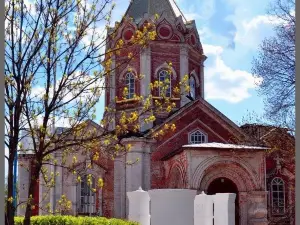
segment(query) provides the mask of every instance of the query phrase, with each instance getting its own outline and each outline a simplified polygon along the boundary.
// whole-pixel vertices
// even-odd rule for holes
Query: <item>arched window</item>
[[[133,73],[129,72],[125,75],[125,82],[127,83],[125,83],[128,90],[128,92],[126,96],[126,99],[132,99],[134,97],[135,91],[135,79]]]
[[[196,86],[195,78],[192,76],[191,76],[189,81],[190,91],[190,95],[194,100],[196,96],[196,90],[195,86]]]
[[[271,191],[272,209],[272,214],[284,214],[285,212],[285,198],[284,181],[280,178],[277,177],[273,179],[271,183]]]
[[[171,78],[169,72],[166,70],[161,70],[159,73],[159,81],[163,83],[163,84],[159,86],[159,96],[162,96],[164,93],[166,97],[171,97]]]
[[[92,191],[95,189],[95,179],[93,176],[89,175],[85,175],[82,179],[80,183],[80,198],[79,213],[82,214],[92,214],[96,213],[96,193]]]
[[[207,141],[207,136],[199,130],[195,130],[197,131],[192,132],[189,137],[189,140],[190,144],[197,144],[206,143]]]

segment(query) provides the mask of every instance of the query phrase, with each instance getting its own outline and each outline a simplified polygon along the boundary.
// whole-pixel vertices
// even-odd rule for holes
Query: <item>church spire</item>
[[[129,6],[125,15],[133,18],[137,22],[143,18],[146,13],[149,17],[156,14],[160,15],[164,13],[168,18],[173,19],[174,19],[179,16],[182,16],[182,19],[186,22],[185,18],[175,2],[175,0],[132,0]]]

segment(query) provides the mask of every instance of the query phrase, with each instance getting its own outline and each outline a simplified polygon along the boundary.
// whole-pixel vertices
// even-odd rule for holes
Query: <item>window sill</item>
[[[152,99],[158,100],[162,100],[163,98],[164,97],[155,96],[151,98],[154,98]],[[171,98],[171,100],[176,101],[180,101],[180,98]]]
[[[129,103],[136,102],[139,100],[137,99],[133,98],[131,99],[117,100],[116,103],[118,104]]]

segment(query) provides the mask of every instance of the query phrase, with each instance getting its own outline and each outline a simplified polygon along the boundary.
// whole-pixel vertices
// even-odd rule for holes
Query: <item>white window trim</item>
[[[132,99],[134,96],[136,90],[135,89],[135,77],[133,73],[134,72],[127,72],[125,75],[125,86],[127,87],[128,91],[128,96],[125,97],[129,97],[126,99]],[[131,89],[130,88],[131,83],[130,82],[131,79],[133,79],[133,93],[130,92]],[[129,79],[129,83],[127,85],[127,79]],[[131,94],[132,94],[132,98],[129,98]]]
[[[170,96],[165,96],[167,97],[171,97],[172,95],[172,85],[171,76],[173,75],[169,75],[169,82],[170,80],[169,86],[170,92]],[[161,69],[163,70],[159,71],[158,78],[159,83],[160,81],[161,72],[166,71],[164,72],[168,73],[168,70],[166,69]],[[159,85],[159,96],[161,96],[161,88]]]
[[[196,129],[188,133],[188,140],[189,144],[195,144],[193,143],[192,143],[191,138],[192,134],[198,131],[202,133],[203,134],[205,138],[205,142],[203,143],[207,143],[208,141],[208,135],[200,129]]]
[[[136,69],[132,66],[131,65],[127,65],[127,66],[120,74],[119,78],[119,82],[121,83],[125,81],[125,77],[128,72],[130,72],[134,74],[138,74]]]
[[[271,214],[274,215],[284,215],[286,211],[285,196],[285,182],[282,178],[278,177],[274,177],[271,182],[271,197],[270,195],[271,199]],[[276,179],[280,179],[282,181],[283,185],[283,213],[274,213],[273,210],[273,181]]]
[[[160,70],[166,70],[170,69],[171,70],[171,74],[170,79],[172,80],[176,80],[177,76],[177,74],[173,67],[171,66],[170,68],[170,65],[166,62],[164,62],[164,63],[157,67],[155,71],[154,76],[155,78],[159,78],[159,74]]]

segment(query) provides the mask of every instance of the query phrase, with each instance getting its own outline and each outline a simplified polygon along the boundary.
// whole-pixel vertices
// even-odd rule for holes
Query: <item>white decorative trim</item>
[[[145,22],[146,21],[150,23],[154,23],[155,17],[156,16],[153,16],[149,17],[148,13],[145,13],[143,16],[143,17],[138,23],[137,27],[139,28],[143,27],[142,26]]]
[[[230,168],[226,168],[220,167],[221,168],[216,168],[216,170],[212,171],[204,176],[199,187],[197,188],[200,189],[202,191],[207,191],[208,188],[211,183],[216,179],[221,178],[219,177],[224,177],[230,180],[236,185],[239,192],[242,191],[247,191],[247,188],[249,188],[249,184],[248,186],[243,176],[242,177],[240,171],[234,170]]]
[[[131,28],[125,29],[122,31],[122,41],[123,39],[125,43],[131,42],[129,41],[132,39],[126,40],[124,36],[125,34],[125,32],[130,31],[132,31],[133,37],[135,33],[135,30],[134,29],[130,27]]]
[[[225,159],[221,156],[215,156],[205,160],[199,164],[194,172],[192,177],[191,184],[193,188],[197,188],[201,187],[202,180],[205,175],[205,171],[210,167],[220,163],[235,163],[240,166],[243,170],[247,171],[249,177],[249,181],[250,179],[256,187],[251,187],[252,189],[259,188],[259,180],[257,174],[254,169],[249,163],[244,160],[243,159],[234,157]]]
[[[110,88],[109,91],[110,91],[109,96],[108,102],[110,103],[114,101],[116,94],[116,72],[115,68],[116,64],[115,56],[113,54],[112,59],[112,63],[111,68],[112,70],[110,76],[107,78],[110,80],[108,80]]]
[[[140,52],[140,73],[145,76],[142,82],[140,82],[140,94],[145,97],[150,95],[151,92],[149,88],[148,89],[150,82],[151,84],[151,50],[149,46],[148,48],[144,49]]]
[[[188,57],[189,55],[189,45],[185,43],[181,43],[183,44],[180,44],[180,56],[183,56]],[[191,58],[190,60],[192,60]]]
[[[192,76],[195,78],[196,84],[197,89],[200,85],[199,77],[198,77],[196,72],[194,69],[190,74],[190,76]]]
[[[185,31],[186,33],[186,27],[183,20],[181,16],[177,17],[175,21],[176,29],[179,24],[182,28],[184,33]]]
[[[116,32],[116,36],[115,37],[112,41],[112,42],[111,46],[114,47],[117,41],[122,37],[123,37],[123,33],[124,27],[125,29],[128,25],[130,27],[131,25],[134,29],[138,29],[137,28],[136,24],[132,22],[130,18],[127,16],[126,15],[125,19],[122,24],[118,29]]]
[[[175,22],[170,23],[168,18],[167,18],[165,13],[163,13],[156,23],[158,25],[159,25],[163,22],[166,22],[164,23],[170,25],[172,29],[172,33],[173,35],[171,36],[172,38],[174,34],[179,35],[177,36],[179,37],[181,42],[184,42],[185,40],[185,39],[182,33],[178,31],[177,27],[175,26],[177,25],[173,23]],[[185,27],[182,28],[185,29]]]
[[[125,79],[124,75],[132,70],[131,71],[136,77],[137,75],[137,70],[133,67],[129,65],[127,65],[127,66],[120,74],[119,78],[119,82],[125,81]]]
[[[170,69],[172,73],[171,78],[171,80],[176,80],[177,76],[177,74],[173,67],[170,67],[168,63],[166,62],[164,62],[164,63],[157,67],[155,71],[154,76],[156,78],[158,78],[158,74],[159,70],[164,69],[168,70],[169,69]]]

